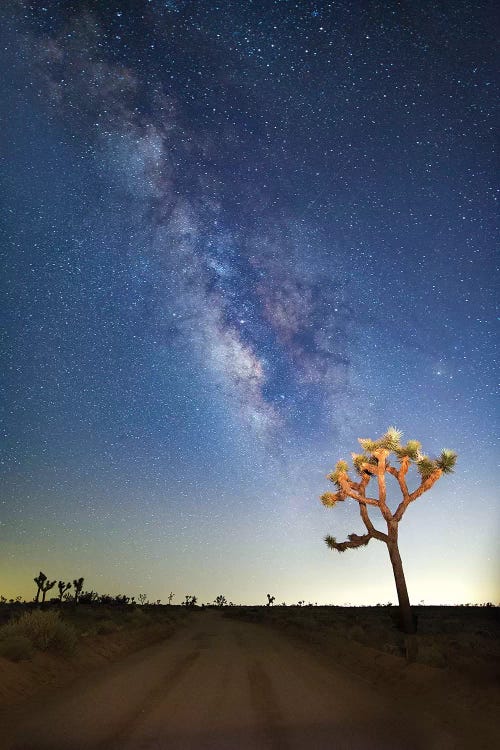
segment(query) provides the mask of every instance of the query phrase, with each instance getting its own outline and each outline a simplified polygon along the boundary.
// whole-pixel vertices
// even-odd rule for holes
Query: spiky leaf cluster
[[[338,461],[333,472],[332,472],[326,477],[335,484],[340,487],[339,478],[341,474],[347,473],[349,468],[348,465],[345,461],[341,460],[342,461]]]
[[[384,436],[381,437],[377,442],[379,443],[379,447],[391,451],[396,451],[400,446],[400,441],[402,436],[402,432],[391,425],[388,429]]]
[[[440,456],[435,462],[437,467],[440,468],[443,473],[452,473],[457,459],[457,455],[454,451],[447,449],[443,449]]]
[[[354,549],[368,545],[372,535],[368,534],[362,536],[355,534],[348,534],[348,541],[342,542],[337,542],[335,538],[329,535],[324,538],[325,542],[330,549],[335,550],[339,552],[343,552],[347,549]]]
[[[325,536],[324,540],[328,547],[333,550],[337,549],[337,551],[345,551],[343,550],[338,550],[338,544],[335,538],[330,535],[326,535],[328,536]]]
[[[425,455],[419,454],[416,461],[417,469],[423,481],[424,480],[431,476],[435,472],[437,468],[437,462]]]
[[[362,464],[366,462],[368,458],[365,454],[361,454],[351,453],[352,457],[353,465],[358,474],[362,474]]]
[[[335,507],[336,503],[345,499],[345,497],[340,493],[325,492],[321,497],[321,501],[325,507]]]
[[[352,452],[352,459],[354,467],[356,471],[361,476],[366,469],[363,469],[363,464],[370,464],[374,466],[378,466],[378,462],[377,458],[370,454],[366,453],[358,454]]]
[[[367,438],[359,438],[358,440],[363,450],[367,453],[371,453],[379,448],[378,442]]]
[[[374,440],[363,438],[358,439],[358,441],[365,452],[370,454],[381,449],[392,451],[396,451],[401,448],[400,441],[403,433],[394,427],[389,427],[385,434],[376,440]]]
[[[395,449],[394,451],[398,458],[401,459],[407,457],[414,461],[417,460],[421,447],[421,443],[416,440],[409,440],[405,445]]]
[[[447,449],[443,449],[440,455],[437,459],[431,459],[426,455],[418,454],[416,460],[416,465],[423,481],[429,477],[437,470],[441,470],[441,472],[445,474],[452,473],[457,459],[457,455],[454,451]]]

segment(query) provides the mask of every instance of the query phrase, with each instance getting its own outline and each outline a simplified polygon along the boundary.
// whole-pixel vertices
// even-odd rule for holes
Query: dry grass
[[[61,620],[58,611],[47,611],[35,610],[30,612],[26,612],[16,619],[8,623],[0,628],[0,642],[10,641],[12,644],[12,639],[22,638],[31,643],[34,648],[42,651],[51,650],[66,655],[74,651],[77,641],[77,633],[72,626]]]

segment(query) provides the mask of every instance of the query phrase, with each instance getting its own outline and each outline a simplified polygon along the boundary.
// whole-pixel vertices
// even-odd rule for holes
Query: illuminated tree
[[[350,534],[347,541],[337,542],[334,537],[326,536],[325,541],[328,547],[339,552],[367,545],[372,538],[386,543],[393,570],[400,609],[401,623],[405,632],[411,634],[415,632],[415,624],[412,613],[403,568],[398,546],[398,532],[399,524],[409,505],[432,487],[442,475],[452,472],[456,462],[456,453],[445,448],[437,459],[432,459],[421,453],[421,444],[415,440],[410,440],[403,446],[400,441],[402,433],[391,426],[379,440],[358,439],[364,453],[352,455],[353,465],[359,479],[355,482],[349,475],[349,465],[344,461],[339,461],[334,470],[327,478],[337,486],[337,493],[327,492],[320,497],[326,507],[334,507],[337,503],[350,498],[358,502],[361,518],[367,531],[364,535]],[[392,512],[387,503],[386,474],[391,475],[397,480],[402,497],[396,509]],[[387,532],[377,531],[370,518],[367,507],[374,507],[380,512],[387,526]],[[412,491],[408,490],[407,481],[408,471],[413,465],[419,476],[418,486]],[[367,496],[367,487],[372,479],[377,480],[378,498]],[[400,467],[391,466],[389,459],[393,453]]]

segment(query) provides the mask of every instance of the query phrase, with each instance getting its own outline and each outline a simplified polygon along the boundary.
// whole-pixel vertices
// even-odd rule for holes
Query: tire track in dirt
[[[320,653],[262,626],[228,619],[215,612],[194,613],[183,631],[164,643],[139,652],[104,671],[53,695],[50,701],[18,715],[22,722],[16,726],[14,718],[5,736],[0,734],[0,748],[7,750],[236,750],[333,750],[456,750],[466,747],[442,721],[430,728],[418,705],[405,708],[358,678],[325,663]]]
[[[145,693],[142,703],[135,707],[134,711],[128,714],[119,730],[105,739],[100,744],[95,747],[95,750],[119,750],[123,747],[125,740],[131,729],[138,721],[146,711],[149,713],[161,702],[167,697],[170,691],[174,690],[177,684],[190,668],[192,668],[200,656],[200,651],[196,650],[188,654],[184,657],[168,672],[163,681],[148,693]]]
[[[252,704],[257,714],[262,717],[264,733],[270,750],[287,750],[290,746],[284,718],[278,703],[277,697],[273,688],[271,680],[263,668],[260,662],[256,660],[247,669]]]

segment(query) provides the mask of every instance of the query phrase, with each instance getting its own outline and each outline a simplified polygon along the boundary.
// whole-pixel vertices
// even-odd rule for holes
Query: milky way
[[[7,197],[6,255],[7,391],[5,467],[8,588],[23,589],[41,566],[86,575],[95,589],[146,586],[157,598],[174,586],[197,589],[202,596],[258,597],[267,586],[279,589],[278,597],[368,601],[391,596],[391,582],[382,577],[374,589],[362,579],[372,551],[340,563],[322,548],[321,537],[333,527],[354,531],[356,509],[327,514],[317,500],[333,462],[355,449],[357,436],[379,435],[393,422],[436,452],[446,446],[459,451],[457,474],[437,488],[428,558],[446,569],[428,597],[440,598],[467,538],[470,575],[448,595],[453,599],[494,598],[499,590],[489,565],[494,511],[491,439],[494,429],[494,84],[489,4],[420,4],[273,2],[145,2],[7,3],[2,10],[7,157],[3,171]],[[428,525],[427,508],[415,511],[408,555],[419,559],[417,538]],[[427,596],[431,567],[415,573],[415,589]],[[438,531],[448,528],[451,546],[441,562]],[[470,495],[483,498],[477,527],[469,502]],[[344,570],[337,592],[329,584],[333,570]],[[294,565],[283,562],[293,547]]]

